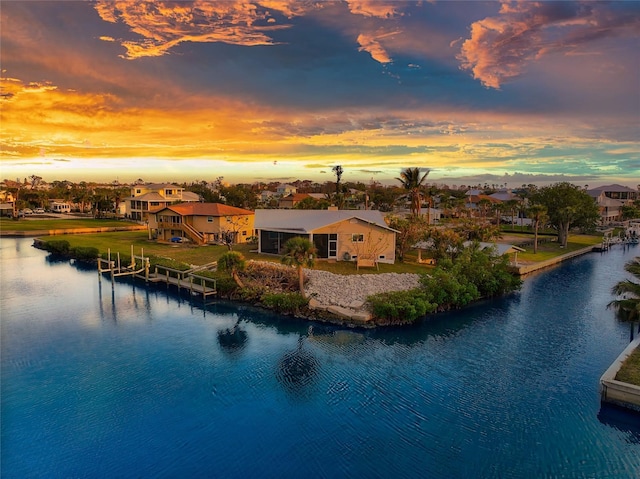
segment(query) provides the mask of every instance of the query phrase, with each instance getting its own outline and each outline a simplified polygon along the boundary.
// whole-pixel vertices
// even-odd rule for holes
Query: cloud
[[[210,2],[206,1],[184,2],[131,2],[127,0],[97,2],[94,7],[103,20],[112,23],[122,22],[142,38],[133,40],[129,39],[120,41],[126,49],[125,58],[130,59],[152,56],[161,56],[167,54],[170,49],[183,42],[192,42],[201,43],[218,42],[236,45],[252,46],[277,44],[269,34],[280,29],[289,27],[285,20],[303,14],[310,8],[316,8],[311,3],[303,1],[268,1],[254,2],[236,1]]]
[[[383,64],[392,62],[391,58],[385,49],[380,43],[378,38],[366,33],[362,33],[358,36],[357,41],[360,46],[359,51],[365,51],[369,53],[373,59]]]
[[[395,1],[369,0],[346,0],[350,11],[352,14],[361,15],[368,17],[389,18],[401,14],[399,8],[402,4]]]
[[[499,89],[505,83],[513,80],[523,74],[529,65],[552,53],[568,55],[578,53],[584,45],[603,38],[625,35],[637,35],[640,28],[639,14],[635,6],[614,9],[607,4],[592,2],[514,2],[504,0],[501,5],[499,15],[474,22],[470,27],[471,37],[463,42],[457,58],[461,63],[461,68],[471,71],[474,78],[480,80],[483,85],[489,88]]]

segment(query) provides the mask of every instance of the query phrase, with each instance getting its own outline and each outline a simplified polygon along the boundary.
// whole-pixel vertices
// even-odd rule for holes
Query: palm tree
[[[633,324],[640,320],[640,283],[628,279],[619,282],[612,288],[611,293],[617,296],[622,296],[622,298],[611,301],[607,306],[614,308],[618,313],[619,317],[624,321],[630,322],[631,326],[631,340],[633,340]],[[625,264],[624,270],[630,273],[636,278],[640,280],[640,256]]]
[[[245,259],[243,255],[237,252],[229,251],[221,256],[218,260],[217,265],[220,270],[229,272],[239,288],[244,288],[244,285],[237,272],[244,270],[245,266]]]
[[[537,204],[533,204],[528,208],[528,213],[533,221],[534,233],[534,254],[538,253],[537,252],[538,246],[538,232],[540,225],[545,223],[548,219],[547,214],[547,208],[543,205]]]
[[[315,259],[316,249],[308,238],[301,237],[293,237],[284,244],[284,255],[281,261],[285,264],[295,266],[297,269],[299,281],[299,290],[303,297],[305,296],[304,289],[304,275],[303,268],[304,266],[313,267],[315,263]]]
[[[408,192],[408,196],[411,200],[411,214],[415,216],[420,215],[421,201],[422,197],[421,190],[427,177],[431,169],[427,169],[423,175],[420,168],[414,167],[416,168],[407,168],[400,173],[400,177],[395,178],[401,183],[403,188]]]

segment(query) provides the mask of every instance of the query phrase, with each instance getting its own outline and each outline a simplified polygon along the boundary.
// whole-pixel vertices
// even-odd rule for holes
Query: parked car
[[[44,214],[45,212],[46,211],[42,208],[37,208],[33,210],[34,214]]]
[[[182,243],[184,239],[181,237],[172,237],[171,240],[171,242],[176,243]]]
[[[19,211],[23,215],[32,215],[34,213],[32,209],[28,208],[25,208]]]

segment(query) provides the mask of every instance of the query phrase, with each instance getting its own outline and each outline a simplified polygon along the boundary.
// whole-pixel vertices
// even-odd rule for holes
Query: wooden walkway
[[[189,290],[192,294],[200,294],[205,298],[208,296],[217,294],[216,280],[196,273],[204,268],[200,267],[184,271],[158,265],[154,266],[154,272],[150,273],[150,265],[149,258],[144,256],[142,251],[140,256],[133,255],[133,246],[130,265],[122,266],[120,260],[120,254],[117,255],[117,260],[112,260],[110,249],[108,255],[108,259],[98,258],[98,272],[100,279],[104,273],[110,275],[112,283],[114,282],[116,277],[129,276],[143,280],[147,283],[164,283],[177,286],[179,290],[183,288]],[[139,267],[137,263],[138,259],[141,262]]]

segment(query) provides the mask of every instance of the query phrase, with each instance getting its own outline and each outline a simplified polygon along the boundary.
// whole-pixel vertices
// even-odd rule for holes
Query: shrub
[[[264,305],[280,313],[295,313],[308,304],[308,300],[298,292],[291,293],[266,293],[262,295],[261,300]]]
[[[375,317],[396,323],[413,323],[419,318],[436,310],[437,305],[430,302],[428,297],[425,291],[421,289],[415,289],[406,291],[388,292],[369,296],[367,300]]]
[[[94,247],[89,247],[78,246],[71,248],[70,252],[73,257],[79,260],[84,261],[91,261],[97,259],[99,255],[99,250]]]
[[[60,254],[67,255],[70,249],[70,245],[68,241],[64,240],[51,240],[43,243],[44,249],[52,253],[56,254]]]
[[[181,271],[186,271],[192,268],[190,265],[186,263],[174,260],[170,258],[158,257],[150,257],[150,263],[152,270],[154,266],[162,266],[173,269]]]

